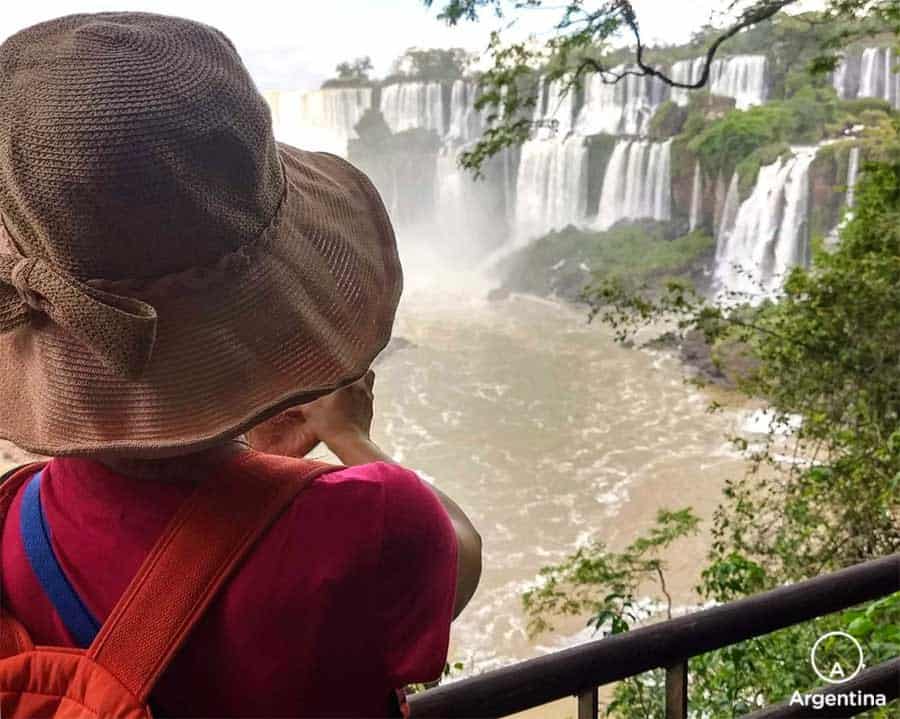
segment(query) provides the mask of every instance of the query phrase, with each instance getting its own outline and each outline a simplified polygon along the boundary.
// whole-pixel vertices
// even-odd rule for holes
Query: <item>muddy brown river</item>
[[[465,277],[466,289],[439,290],[425,281],[406,289],[395,334],[411,344],[377,363],[375,438],[400,460],[440,486],[469,512],[484,539],[484,572],[479,592],[454,627],[451,658],[465,663],[467,672],[484,670],[590,638],[583,621],[566,622],[560,634],[529,639],[520,597],[542,566],[560,560],[590,538],[621,548],[651,523],[658,509],[690,506],[708,518],[718,500],[723,479],[742,472],[743,462],[733,451],[726,437],[742,422],[743,412],[708,413],[709,395],[684,382],[685,367],[669,354],[626,349],[613,343],[611,332],[599,324],[588,325],[583,311],[553,302],[515,295],[497,303],[484,300],[487,286]],[[708,540],[703,536],[681,542],[670,558],[670,576],[676,602],[689,603]]]

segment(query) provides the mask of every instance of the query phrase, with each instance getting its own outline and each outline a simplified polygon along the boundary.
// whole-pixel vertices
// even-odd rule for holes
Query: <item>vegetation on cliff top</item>
[[[670,228],[665,224],[650,221],[637,224],[622,224],[604,232],[582,230],[572,227],[553,233],[524,247],[505,260],[502,266],[505,288],[514,291],[531,293],[543,296],[556,295],[571,300],[579,300],[591,277],[616,278],[634,288],[651,286],[661,288],[670,280],[696,278],[705,263],[711,261],[716,240],[700,231],[674,239],[669,236]]]

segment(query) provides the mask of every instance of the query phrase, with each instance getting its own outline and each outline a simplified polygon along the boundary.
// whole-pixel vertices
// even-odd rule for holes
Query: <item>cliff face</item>
[[[540,266],[553,274],[552,290],[570,294],[597,270],[596,262],[617,264],[619,256],[578,249],[609,241],[628,255],[623,227],[633,245],[640,234],[645,251],[695,235],[710,238],[729,253],[684,243],[685,253],[662,247],[681,277],[687,255],[698,273],[720,278],[709,262],[727,256],[767,266],[785,259],[792,266],[808,261],[810,241],[834,234],[846,205],[851,148],[867,146],[866,127],[886,127],[900,102],[900,86],[879,61],[891,57],[886,48],[849,48],[844,63],[833,76],[810,76],[805,69],[822,46],[811,27],[788,23],[741,34],[710,68],[708,87],[696,92],[672,87],[656,78],[631,76],[614,86],[595,76],[584,76],[582,85],[569,93],[562,82],[529,77],[529,87],[539,88],[537,108],[527,116],[538,123],[525,145],[507,150],[483,166],[483,178],[476,182],[456,165],[460,152],[473,148],[490,124],[491,109],[475,108],[483,91],[475,78],[440,79],[395,77],[366,86],[371,98],[362,120],[341,129],[350,136],[349,158],[371,175],[383,196],[399,232],[478,262],[502,248],[534,248],[548,235],[557,238],[518,267],[527,273]],[[679,83],[696,83],[705,65],[697,48],[656,48],[654,56]],[[355,116],[359,108],[344,107],[354,96],[346,87],[321,91],[344,94],[309,104],[326,109],[317,120]],[[785,237],[792,246],[772,249]],[[734,235],[740,243],[726,248]]]
[[[843,142],[824,146],[819,151],[810,169],[811,204],[810,223],[812,236],[827,236],[840,222],[846,206],[847,187],[849,176],[851,148],[858,147],[858,142],[853,139]]]

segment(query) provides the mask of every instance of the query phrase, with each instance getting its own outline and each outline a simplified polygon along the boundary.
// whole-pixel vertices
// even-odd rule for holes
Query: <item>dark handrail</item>
[[[900,694],[900,657],[861,672],[858,676],[851,680],[822,689],[811,693],[819,695],[834,695],[857,692],[884,696],[886,702],[896,700]],[[808,717],[829,717],[829,719],[838,719],[855,716],[869,709],[861,707],[827,707],[827,714],[811,705],[790,704],[787,702],[762,709],[749,715],[745,715],[742,719],[798,719]]]
[[[657,668],[674,666],[685,659],[892,594],[900,589],[900,558],[898,554],[729,603],[523,662],[417,694],[409,698],[412,715],[417,718],[432,717],[443,719],[501,717],[544,704]]]

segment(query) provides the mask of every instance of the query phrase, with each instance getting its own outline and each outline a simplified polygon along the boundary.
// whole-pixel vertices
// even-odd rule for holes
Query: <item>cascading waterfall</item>
[[[839,98],[843,100],[855,98],[858,94],[859,86],[859,57],[843,55],[835,69],[832,79],[833,86]]]
[[[437,82],[403,82],[385,86],[381,92],[380,109],[389,128],[395,133],[416,129],[434,130],[441,137],[445,135],[443,93],[441,84]]]
[[[896,58],[892,48],[881,48],[873,47],[864,49],[861,54],[844,55],[832,78],[835,89],[841,99],[872,98],[885,99],[895,109],[900,109],[900,78],[895,70]]]
[[[272,112],[274,129],[280,140],[290,144],[314,150],[326,150],[346,157],[348,141],[356,136],[355,128],[362,116],[372,103],[372,88],[328,88],[309,92],[266,92],[265,96]]]
[[[846,185],[845,207],[846,211],[838,224],[825,236],[825,246],[829,248],[836,247],[840,241],[840,235],[847,222],[853,218],[853,208],[855,205],[855,198],[856,186],[858,181],[860,157],[860,149],[858,146],[851,148],[848,159],[848,171]]]
[[[685,60],[676,62],[672,65],[671,72],[671,78],[675,81],[684,84],[693,84],[697,82],[701,75],[706,59],[705,57],[699,57],[692,60]],[[689,89],[673,87],[671,91],[671,100],[681,106],[687,106],[692,92]]]
[[[847,208],[853,208],[855,204],[855,192],[858,179],[860,155],[860,149],[857,145],[850,150],[849,159],[847,184],[846,203]]]
[[[759,298],[777,294],[789,270],[795,266],[807,264],[809,259],[808,210],[810,192],[809,169],[816,155],[817,148],[794,148],[794,156],[761,168],[752,194],[740,207],[734,223],[730,228],[723,223],[723,231],[718,238],[717,259],[714,279],[721,296],[727,299],[736,293],[745,298]]]
[[[621,141],[616,144],[606,169],[596,223],[598,229],[607,230],[621,220],[653,219],[663,221],[671,220],[671,141],[656,143],[645,141]]]
[[[703,190],[702,179],[702,172],[699,162],[695,164],[695,169],[692,192],[691,206],[689,220],[689,231],[692,232],[699,226],[702,209],[702,194]]]
[[[895,107],[897,103],[897,77],[893,68],[894,61],[892,48],[868,48],[863,51],[861,63],[859,97],[877,97],[885,100]]]
[[[522,145],[520,163],[516,186],[515,239],[517,244],[524,244],[532,239],[567,226],[582,224],[585,218],[587,202],[587,151],[583,137],[572,135],[565,139],[531,140]]]
[[[451,141],[462,142],[471,142],[480,137],[486,124],[485,117],[486,111],[480,112],[475,109],[475,102],[477,94],[477,86],[473,83],[461,79],[454,82],[451,89],[450,122],[446,138]]]
[[[716,62],[711,69],[710,91],[715,94],[734,98],[738,109],[745,109],[765,102],[767,94],[767,57],[760,55],[740,55]]]
[[[540,127],[535,135],[539,139],[547,139],[555,137],[565,138],[573,130],[575,97],[575,90],[567,90],[562,81],[554,81],[549,84],[545,95],[543,79],[540,80],[538,100],[533,115],[533,121],[538,122],[553,121],[554,127]]]
[[[601,75],[593,74],[584,84],[584,103],[575,122],[575,131],[584,135],[603,133],[617,135],[643,135],[647,132],[650,120],[656,110],[669,96],[669,87],[656,78],[630,75],[613,84],[605,81]],[[610,74],[618,74],[628,70],[624,65],[611,70]]]
[[[768,62],[764,55],[737,55],[732,57],[716,60],[711,64],[708,87],[710,93],[735,99],[737,108],[744,109],[764,103],[767,97],[768,81]],[[706,58],[697,58],[674,63],[671,70],[673,79],[683,83],[695,83],[700,79]],[[691,91],[675,87],[672,92],[672,99],[681,106],[687,105]]]
[[[716,230],[716,237],[719,238],[733,230],[741,204],[739,193],[739,175],[735,172],[732,177],[728,187],[722,207],[721,213]],[[720,242],[717,247],[717,260],[724,249],[724,244]]]

